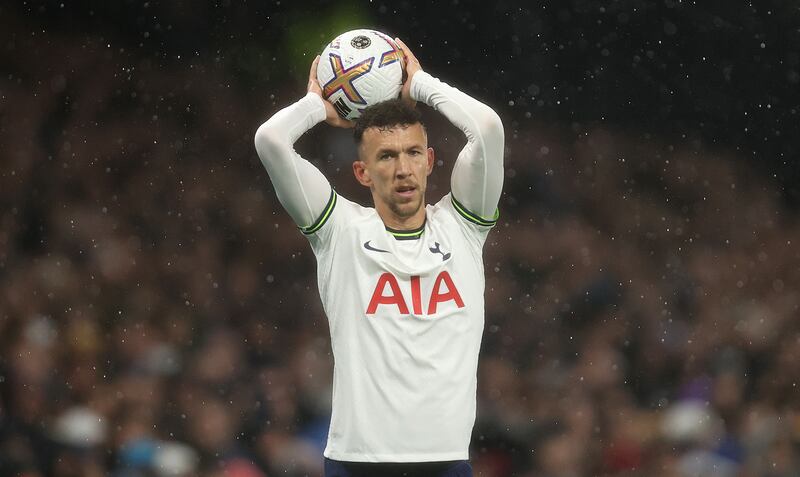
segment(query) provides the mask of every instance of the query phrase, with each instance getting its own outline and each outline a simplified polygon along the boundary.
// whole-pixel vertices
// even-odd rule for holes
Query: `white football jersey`
[[[475,418],[477,361],[484,322],[484,280],[482,248],[489,230],[494,223],[503,182],[504,133],[501,120],[491,108],[425,72],[417,71],[411,82],[411,98],[437,110],[464,133],[467,142],[452,167],[451,193],[427,208],[424,226],[416,231],[389,231],[374,208],[365,208],[335,194],[323,174],[294,150],[293,145],[302,134],[326,119],[326,106],[319,94],[312,93],[276,113],[256,130],[255,147],[275,187],[277,198],[306,235],[317,258],[319,290],[329,322],[334,358],[333,413],[325,456],[335,460],[365,462],[425,462],[467,459],[471,433]]]
[[[482,248],[493,222],[474,216],[448,195],[426,209],[426,220],[421,230],[400,232],[387,229],[375,210],[354,203],[332,192],[328,206],[316,224],[300,229],[307,234],[318,262],[318,285],[324,309],[328,317],[334,357],[333,408],[325,456],[334,460],[372,462],[417,462],[467,459],[470,439],[475,419],[478,357],[484,323],[484,276]]]

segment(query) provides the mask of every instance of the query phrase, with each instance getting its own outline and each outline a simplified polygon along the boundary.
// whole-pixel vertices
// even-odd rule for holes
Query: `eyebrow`
[[[388,147],[382,147],[377,150],[375,154],[380,155],[384,153],[397,153],[398,150],[394,148]],[[410,150],[419,149],[421,150],[426,148],[420,144],[415,144],[404,149],[406,150]]]

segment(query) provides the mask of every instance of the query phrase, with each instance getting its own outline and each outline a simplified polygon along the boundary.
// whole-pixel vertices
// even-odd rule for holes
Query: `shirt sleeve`
[[[304,98],[278,112],[259,127],[255,135],[255,147],[261,161],[268,173],[279,200],[288,213],[304,233],[309,234],[316,232],[325,222],[336,202],[336,195],[325,176],[313,165],[302,157],[294,150],[293,145],[302,135],[324,119],[326,115],[324,104],[319,96],[309,92]]]
[[[467,143],[460,153],[454,165],[451,180],[451,188],[453,204],[457,212],[466,219],[478,225],[491,226],[496,222],[498,215],[497,207],[502,190],[503,176],[504,134],[502,123],[498,115],[488,106],[422,71],[418,71],[413,78],[411,88],[411,99],[423,102],[441,113],[466,135]]]

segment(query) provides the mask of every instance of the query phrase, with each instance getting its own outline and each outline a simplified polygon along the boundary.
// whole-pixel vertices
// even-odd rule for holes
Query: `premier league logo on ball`
[[[359,49],[363,49],[367,48],[371,44],[371,40],[366,36],[361,35],[357,36],[351,40],[351,44],[354,48]]]

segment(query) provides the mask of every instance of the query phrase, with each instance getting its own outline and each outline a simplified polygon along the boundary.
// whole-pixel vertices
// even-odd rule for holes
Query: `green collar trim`
[[[408,230],[401,230],[393,229],[387,226],[384,227],[389,233],[393,235],[396,240],[415,240],[419,239],[422,235],[424,231],[427,219],[426,217],[422,225],[416,229]]]

